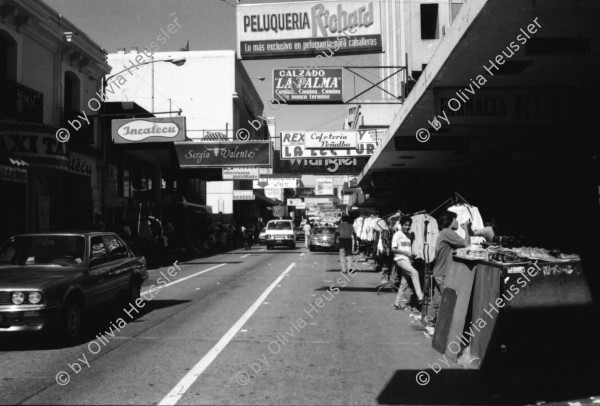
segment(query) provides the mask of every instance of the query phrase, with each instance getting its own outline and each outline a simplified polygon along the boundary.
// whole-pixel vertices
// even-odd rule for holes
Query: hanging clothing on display
[[[410,232],[413,233],[415,238],[412,247],[412,251],[417,259],[422,259],[429,263],[433,262],[435,258],[436,241],[439,234],[439,230],[437,220],[433,217],[426,214],[419,214],[412,217],[412,223]],[[427,232],[425,236],[425,223],[427,221]],[[427,252],[423,249],[427,244]]]
[[[362,229],[363,228],[364,220],[365,220],[364,216],[360,216],[354,220],[353,227],[355,231],[355,235],[359,238],[360,238]]]
[[[370,241],[368,236],[372,236],[371,229],[371,227],[372,217],[366,217],[364,221],[362,230],[361,231],[361,237],[360,235],[361,240],[365,241],[366,242]]]
[[[459,225],[464,223],[470,220],[472,224],[472,230],[477,231],[484,228],[483,220],[477,207],[465,204],[459,204],[448,208],[448,210],[457,214],[457,220]],[[486,240],[482,237],[473,236],[471,239],[471,244],[476,245],[480,244]],[[465,238],[466,234],[465,230],[460,226],[456,231],[461,238]]]
[[[380,218],[376,218],[374,229],[378,235],[377,242],[377,249],[376,251],[378,255],[382,252],[384,251],[384,241],[383,232],[385,231],[389,231],[388,225],[387,224],[384,220]]]

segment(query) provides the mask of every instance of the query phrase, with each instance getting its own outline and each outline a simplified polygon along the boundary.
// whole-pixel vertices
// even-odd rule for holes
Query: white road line
[[[253,254],[247,254],[242,256],[241,255],[240,259],[243,258],[247,257]]]
[[[176,385],[157,405],[175,405],[198,378],[208,367],[224,349],[233,338],[255,312],[258,308],[265,300],[270,293],[295,265],[293,262],[261,295],[242,316],[225,334],[217,343]]]
[[[191,278],[202,274],[208,272],[224,265],[226,265],[226,263],[222,263],[222,264],[217,265],[207,269],[199,272],[180,279],[178,279],[165,285],[161,285],[158,289],[163,289],[169,286],[186,280]],[[149,290],[148,290],[141,293],[142,294],[149,292]]]
[[[305,254],[305,253],[301,253],[300,256],[306,255]]]

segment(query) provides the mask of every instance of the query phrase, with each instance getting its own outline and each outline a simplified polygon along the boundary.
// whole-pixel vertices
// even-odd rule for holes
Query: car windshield
[[[327,227],[323,228],[315,228],[312,232],[312,234],[318,235],[325,234],[335,234],[336,230],[336,228],[332,227]]]
[[[292,227],[291,222],[271,222],[273,223],[268,223],[267,228],[267,230],[292,230]]]
[[[0,247],[0,266],[9,265],[39,265],[76,266],[82,264],[84,256],[85,238],[81,236],[35,235],[37,236],[17,236],[10,239]]]

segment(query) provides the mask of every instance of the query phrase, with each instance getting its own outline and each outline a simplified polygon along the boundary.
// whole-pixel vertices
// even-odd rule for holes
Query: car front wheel
[[[65,305],[61,319],[60,328],[59,332],[63,338],[69,341],[75,341],[79,336],[81,331],[82,321],[82,308],[80,304],[76,301],[70,300]]]
[[[128,304],[134,304],[136,300],[140,298],[141,294],[141,284],[138,282],[133,281],[129,289],[128,300],[129,300]]]

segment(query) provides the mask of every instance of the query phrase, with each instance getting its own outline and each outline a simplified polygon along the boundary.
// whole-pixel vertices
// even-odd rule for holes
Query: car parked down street
[[[122,239],[114,233],[104,232],[82,233],[43,233],[12,236],[0,248],[0,332],[37,331],[55,326],[61,337],[68,341],[76,339],[79,335],[86,312],[92,308],[106,305],[131,303],[139,298],[143,281],[148,278],[145,258],[134,254]]]

